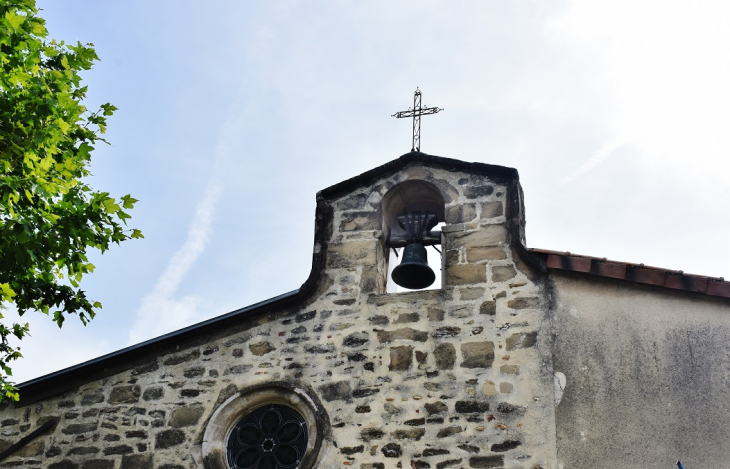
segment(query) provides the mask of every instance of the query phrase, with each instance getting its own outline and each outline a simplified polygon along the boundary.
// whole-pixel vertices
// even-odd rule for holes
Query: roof
[[[132,366],[136,366],[138,362],[145,362],[156,353],[171,349],[182,342],[188,342],[240,323],[244,319],[276,309],[286,307],[298,301],[301,288],[251,305],[146,341],[40,377],[18,384],[21,397],[19,405],[24,406],[66,391],[91,381],[105,377]]]
[[[671,289],[687,291],[722,297],[730,298],[730,282],[725,281],[723,277],[717,278],[690,274],[686,274],[680,270],[672,270],[633,263],[609,260],[608,259],[542,249],[528,248],[528,252],[542,258],[548,269],[557,269],[585,273],[596,276],[613,278],[637,283],[654,285]]]

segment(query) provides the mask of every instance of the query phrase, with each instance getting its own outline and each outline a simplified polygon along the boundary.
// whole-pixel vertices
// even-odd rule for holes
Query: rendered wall
[[[297,308],[273,313],[222,333],[181,346],[117,374],[31,406],[13,406],[3,409],[0,418],[3,444],[6,448],[50,417],[59,421],[55,429],[1,463],[0,467],[41,467],[55,469],[125,469],[151,467],[174,469],[203,467],[203,436],[215,410],[236,393],[251,386],[274,381],[291,383],[314,395],[324,407],[328,424],[317,467],[404,468],[556,468],[553,371],[550,362],[549,325],[546,320],[547,298],[542,282],[513,257],[505,218],[508,187],[484,177],[443,170],[413,166],[325,204],[331,209],[327,242],[314,248],[326,251],[327,263],[313,299]],[[444,229],[445,288],[441,290],[384,295],[385,261],[381,225],[381,200],[390,188],[407,179],[425,180],[439,188],[446,202],[447,225]]]
[[[554,322],[554,369],[566,376],[564,395],[556,411],[559,462],[563,468],[664,469],[675,467],[679,458],[687,469],[729,467],[730,457],[730,305],[726,300],[626,282],[552,271],[551,276],[555,291]]]

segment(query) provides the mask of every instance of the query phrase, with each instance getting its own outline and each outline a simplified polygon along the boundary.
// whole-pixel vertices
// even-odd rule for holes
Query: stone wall
[[[9,446],[49,419],[58,422],[53,429],[0,463],[0,467],[41,467],[53,469],[126,469],[152,467],[170,469],[203,467],[203,437],[216,409],[242,389],[269,382],[286,382],[315,396],[326,410],[323,442],[317,467],[402,468],[556,468],[553,372],[550,353],[546,292],[540,278],[517,261],[510,241],[507,182],[441,169],[411,166],[355,191],[320,203],[332,208],[327,240],[314,248],[325,251],[326,265],[318,281],[316,297],[297,307],[253,317],[239,326],[149,357],[147,362],[38,403],[5,407],[0,417],[3,447]],[[382,230],[381,200],[388,190],[408,178],[428,181],[440,190],[446,203],[446,225],[443,229],[444,283],[443,289],[385,295],[386,256]]]

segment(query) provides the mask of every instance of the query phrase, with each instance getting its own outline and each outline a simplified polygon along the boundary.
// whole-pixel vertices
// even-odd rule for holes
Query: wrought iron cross
[[[413,108],[410,108],[406,111],[401,111],[394,114],[391,116],[398,118],[413,117],[413,136],[412,151],[420,151],[420,119],[422,115],[428,115],[437,113],[443,109],[436,107],[421,107],[421,91],[417,88],[414,94],[414,103]]]

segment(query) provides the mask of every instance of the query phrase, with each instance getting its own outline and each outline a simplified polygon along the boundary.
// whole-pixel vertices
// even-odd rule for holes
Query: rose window
[[[296,468],[302,460],[307,446],[308,438],[307,426],[303,417],[297,412],[289,407],[277,404],[270,404],[255,410],[242,419],[233,430],[228,440],[227,451],[227,456],[230,467],[234,469],[280,469]]]

